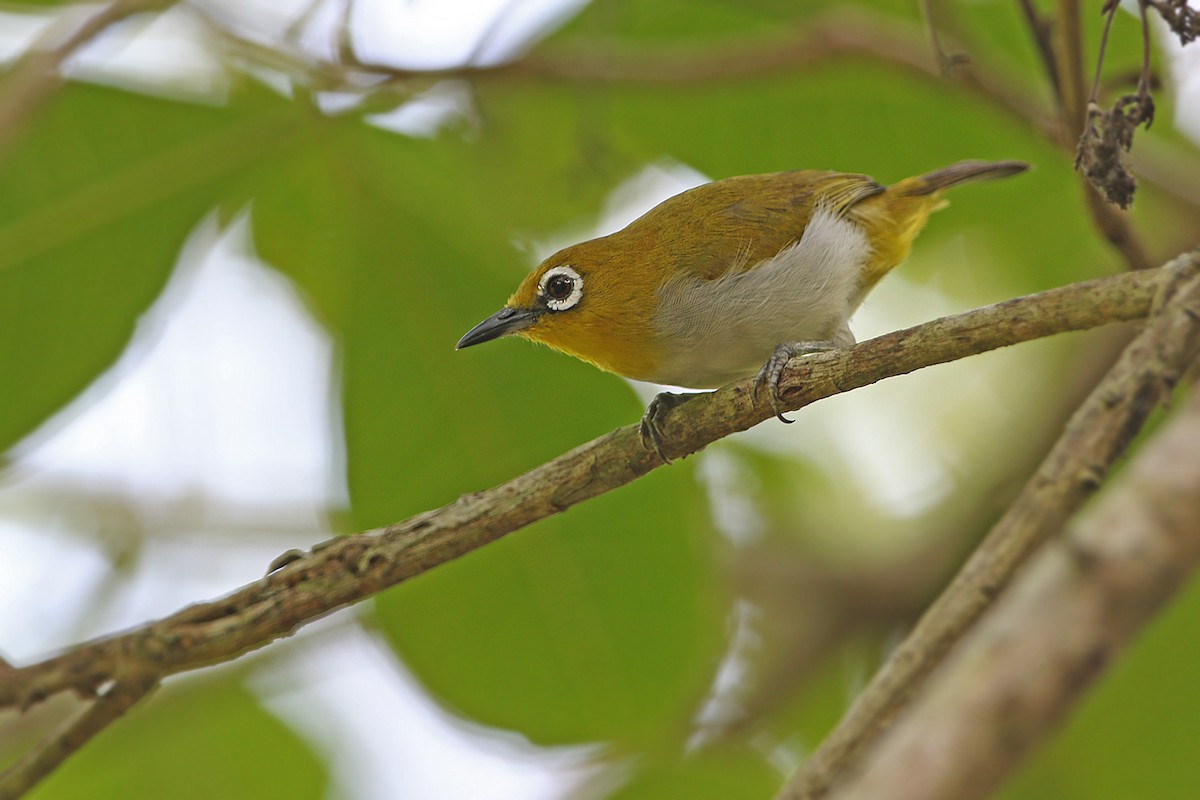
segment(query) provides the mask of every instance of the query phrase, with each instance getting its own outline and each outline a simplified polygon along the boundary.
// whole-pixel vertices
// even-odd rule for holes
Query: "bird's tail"
[[[959,184],[979,180],[987,180],[1007,177],[1026,171],[1030,165],[1020,161],[1008,161],[988,162],[972,160],[961,162],[918,176],[902,180],[888,189],[900,195],[921,196],[928,195]]]
[[[913,241],[923,228],[930,214],[946,206],[946,201],[940,196],[941,190],[971,181],[1001,178],[1025,171],[1030,165],[1019,161],[963,161],[926,174],[905,179],[890,186],[881,194],[863,201],[863,205],[874,204],[884,211],[872,238],[873,256],[864,275],[864,285],[870,287],[907,257]]]

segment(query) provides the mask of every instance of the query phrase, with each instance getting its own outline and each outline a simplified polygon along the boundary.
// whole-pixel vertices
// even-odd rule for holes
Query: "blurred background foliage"
[[[1008,183],[962,189],[931,223],[909,263],[877,291],[855,325],[860,338],[938,315],[1127,268],[1092,226],[1068,150],[1044,133],[1053,96],[1015,1],[941,4],[937,24],[980,74],[1012,90],[1043,116],[1023,117],[988,93],[886,57],[885,51],[932,63],[917,1],[611,0],[563,4],[523,28],[505,25],[527,3],[492,4],[483,28],[464,5],[461,27],[476,31],[470,72],[450,47],[441,64],[413,64],[397,44],[385,69],[356,69],[366,38],[387,40],[364,3],[160,3],[98,35],[65,84],[19,105],[27,24],[82,12],[67,3],[5,4],[0,23],[10,47],[0,160],[0,442],[18,475],[27,439],[94,386],[104,387],[201,221],[249,226],[249,251],[285,279],[333,342],[337,416],[326,433],[340,454],[331,467],[348,500],[323,506],[324,526],[348,532],[393,521],[504,480],[641,414],[638,395],[622,380],[516,340],[454,354],[456,338],[499,305],[527,269],[556,245],[600,231],[699,179],[807,167],[866,172],[886,183],[965,158],[1030,160],[1037,169]],[[774,421],[392,590],[337,620],[385,643],[430,700],[473,736],[520,737],[525,754],[573,753],[539,797],[766,798],[839,717],[860,684],[1015,493],[1112,351],[1112,331],[1039,342],[919,373],[808,409],[786,431]],[[339,646],[319,635],[267,651],[232,667],[173,681],[36,790],[35,797],[435,796],[348,781],[318,737],[303,733],[271,704],[279,686],[255,676],[304,649]],[[1192,591],[1108,678],[1061,735],[1003,795],[1008,798],[1185,797],[1200,791],[1191,751],[1200,735],[1200,690],[1184,671],[1197,659],[1200,595]],[[1158,263],[1198,239],[1200,184],[1186,186],[1200,156],[1174,119],[1179,72],[1157,51],[1159,120],[1136,144],[1146,167],[1131,222]],[[1,515],[46,521],[74,502],[73,540],[125,538],[104,564],[116,584],[132,580],[155,536],[172,535],[143,504],[175,502],[91,488],[82,482]],[[199,84],[174,69],[105,70],[137,41],[159,37],[168,14],[205,66]],[[1134,17],[1118,18],[1107,62],[1114,93],[1141,58]],[[67,712],[55,706],[21,719],[1,718],[0,751],[13,755]],[[787,44],[831,28],[877,42],[810,56]],[[64,645],[104,627],[50,612]],[[1085,63],[1095,63],[1100,3],[1085,3]],[[96,512],[126,507],[137,536]],[[222,555],[219,535],[196,561],[195,571]],[[755,53],[778,50],[790,57],[751,69]],[[301,540],[269,539],[298,547],[328,534],[306,529]],[[436,769],[471,771],[468,754]],[[167,41],[158,58],[184,57]]]

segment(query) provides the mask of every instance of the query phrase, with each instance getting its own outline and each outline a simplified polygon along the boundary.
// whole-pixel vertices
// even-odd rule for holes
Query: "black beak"
[[[529,309],[505,307],[480,323],[465,334],[456,345],[456,349],[460,349],[488,341],[526,329],[534,324],[543,312],[539,309]]]

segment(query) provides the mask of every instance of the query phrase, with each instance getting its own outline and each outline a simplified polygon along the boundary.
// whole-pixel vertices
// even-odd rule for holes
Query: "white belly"
[[[815,212],[800,240],[769,260],[747,270],[708,281],[689,279],[671,281],[660,290],[659,314],[655,321],[660,334],[669,343],[661,375],[654,378],[657,382],[693,388],[713,388],[757,372],[778,344],[802,341],[832,340],[845,347],[854,341],[846,322],[862,299],[859,280],[871,251],[867,236],[858,224],[824,211]]]

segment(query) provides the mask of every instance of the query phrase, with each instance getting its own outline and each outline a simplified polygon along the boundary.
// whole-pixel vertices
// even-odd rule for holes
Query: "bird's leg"
[[[671,459],[666,456],[662,447],[662,432],[658,422],[662,414],[682,404],[695,395],[691,393],[683,393],[663,392],[656,395],[651,402],[639,425],[639,432],[644,448],[653,449],[665,464],[671,464]]]
[[[780,408],[779,391],[779,383],[783,372],[793,357],[838,349],[840,345],[831,339],[778,344],[756,377],[753,391],[756,401],[760,387],[767,389],[772,408],[777,418],[786,424],[794,421],[786,418]]]

